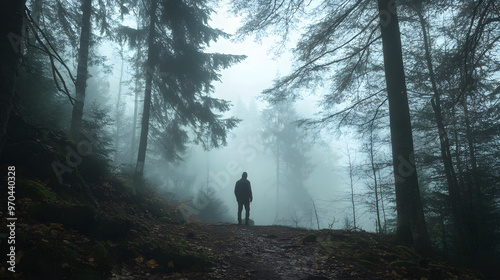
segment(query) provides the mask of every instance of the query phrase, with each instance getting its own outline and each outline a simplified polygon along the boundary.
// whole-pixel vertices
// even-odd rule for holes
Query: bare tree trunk
[[[319,229],[320,231],[320,226],[319,219],[316,206],[314,201],[315,200],[311,199],[313,206],[316,220],[317,224],[318,231]],[[312,221],[311,223],[311,228],[312,226]]]
[[[460,144],[458,130],[456,116],[456,111],[455,106],[452,106],[452,117],[454,125],[453,126],[453,135],[455,143],[454,151],[455,153],[456,169],[458,173],[458,175],[459,185],[461,189],[465,189],[465,183],[463,171],[463,167],[462,163],[461,154],[462,148]]]
[[[470,212],[467,214],[469,215],[467,221],[470,224],[468,228],[470,233],[469,242],[474,253],[479,253],[483,246],[480,244],[486,241],[484,236],[485,218],[485,214],[480,180],[477,168],[477,162],[475,150],[474,139],[472,128],[470,121],[466,95],[463,95],[461,103],[464,109],[467,142],[470,160],[471,170],[471,183],[469,189]]]
[[[43,1],[41,0],[34,0],[36,1],[32,1],[32,5],[31,7],[32,13],[32,17],[34,21],[35,24],[39,25],[40,20],[43,6]]]
[[[138,108],[139,104],[138,106],[139,100],[138,102],[139,95],[138,88],[136,85],[136,89],[134,91],[135,98],[134,103],[134,109],[131,138],[130,158],[130,161],[132,164],[135,153],[136,145],[137,131],[136,133],[137,128]]]
[[[435,120],[438,130],[440,145],[441,157],[442,159],[450,197],[450,203],[455,227],[461,246],[465,245],[466,236],[464,231],[465,227],[462,203],[463,199],[461,195],[456,173],[453,164],[449,141],[442,114],[441,99],[441,95],[436,82],[431,55],[430,44],[426,27],[427,23],[422,14],[421,4],[419,4],[415,10],[418,16],[422,30],[425,56],[427,64],[432,89],[434,96],[431,102],[434,113]]]
[[[15,92],[15,85],[19,64],[20,51],[23,20],[23,16],[25,1],[17,0],[2,0],[0,3],[0,156],[6,139],[7,126],[13,105]]]
[[[370,127],[370,151],[369,149],[370,157],[371,167],[374,178],[374,183],[375,201],[377,220],[378,232],[381,234],[382,230],[379,205],[379,195],[377,178],[375,162],[374,161],[374,152],[373,148],[374,144],[373,135],[373,123]]]
[[[86,91],[86,85],[88,77],[88,56],[90,43],[91,29],[91,20],[92,0],[82,0],[82,22],[79,53],[78,59],[77,74],[75,85],[76,91],[76,98],[73,107],[70,132],[73,139],[78,139],[80,135],[83,115],[84,102]]]
[[[136,188],[143,174],[146,154],[148,133],[149,129],[149,123],[151,102],[152,86],[152,80],[154,72],[154,66],[153,55],[156,18],[156,14],[157,4],[156,0],[152,0],[149,14],[150,22],[147,44],[148,48],[148,54],[145,72],[146,77],[145,82],[145,90],[141,128],[140,141],[139,146],[137,162],[134,177],[134,187],[133,192],[136,193]]]
[[[136,73],[134,91],[135,100],[134,101],[134,112],[133,117],[131,142],[130,155],[130,160],[131,164],[134,160],[134,156],[136,155],[136,147],[137,133],[136,131],[137,127],[137,123],[139,103],[140,81],[140,76],[141,70],[140,72],[141,67],[139,67],[141,59],[141,50],[138,46],[136,57]],[[138,22],[138,27],[139,25],[139,20]]]
[[[416,169],[414,164],[412,131],[403,63],[399,26],[395,3],[389,0],[378,0],[378,4],[381,24],[385,73],[388,95],[393,162],[396,190],[397,224],[396,237],[399,242],[414,244],[421,253],[430,252],[430,241],[427,231],[420,194]]]
[[[353,164],[350,153],[349,147],[347,144],[347,151],[349,170],[350,187],[351,193],[351,202],[352,206],[353,222],[353,227],[355,231],[357,229],[356,220],[356,211],[354,195],[354,181],[353,179],[354,175],[354,171]]]
[[[119,146],[119,135],[121,120],[120,107],[121,97],[123,78],[124,66],[123,45],[123,43],[120,47],[120,53],[121,63],[120,74],[118,92],[117,101],[115,110],[116,110],[115,120],[116,124],[115,139],[115,151],[114,160],[115,164],[116,164],[118,160]]]
[[[382,210],[383,216],[384,225],[383,228],[383,232],[384,234],[387,233],[387,221],[385,208],[384,203],[384,199],[383,184],[379,183],[380,197]],[[381,182],[380,169],[378,171],[379,182]]]
[[[29,65],[33,63],[35,51],[36,49],[32,47],[36,42],[36,36],[34,35],[30,36],[29,32],[23,36],[27,36],[26,50],[21,50],[21,53],[24,53],[24,58],[23,58],[25,65]],[[43,0],[36,0],[31,2],[31,15],[33,22],[32,26],[40,26],[40,20],[42,12],[43,4]],[[31,32],[37,32],[35,29]],[[22,32],[26,33],[26,29]]]
[[[40,20],[42,12],[43,6],[43,1],[41,0],[36,0],[31,3],[31,15],[33,19],[34,24],[40,26]],[[36,40],[36,36],[31,36],[29,37],[29,41],[28,43],[30,46],[35,44]],[[34,54],[33,50],[29,51],[28,51],[26,55],[28,60],[31,61],[33,58],[33,54]],[[29,45],[28,48],[29,50]]]
[[[280,177],[279,175],[280,171],[280,148],[279,137],[280,136],[276,135],[276,146],[277,150],[276,157],[276,216],[275,220],[279,218],[279,195]],[[280,122],[280,113],[278,108],[277,115],[277,126],[279,130]]]

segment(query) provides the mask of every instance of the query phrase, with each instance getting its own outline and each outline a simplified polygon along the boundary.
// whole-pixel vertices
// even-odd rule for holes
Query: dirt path
[[[311,246],[303,246],[300,236],[307,235],[307,231],[298,229],[284,231],[281,227],[261,226],[252,227],[225,225],[202,226],[211,239],[216,239],[213,243],[213,249],[218,253],[220,262],[213,275],[222,279],[232,276],[232,278],[241,279],[303,279],[313,275],[326,275],[326,271],[321,272],[317,269],[322,266],[325,258],[320,258],[316,248]]]
[[[349,265],[339,262],[328,260],[326,254],[320,254],[320,246],[315,242],[304,242],[303,238],[311,233],[308,230],[281,226],[242,226],[225,224],[211,225],[181,226],[177,228],[180,236],[184,235],[187,240],[214,258],[215,268],[207,277],[213,279],[288,279],[293,280],[312,279],[356,279]]]

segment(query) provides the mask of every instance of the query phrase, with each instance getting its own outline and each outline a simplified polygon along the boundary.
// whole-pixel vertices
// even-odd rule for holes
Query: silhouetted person
[[[244,205],[245,209],[245,225],[248,225],[249,221],[250,206],[250,202],[252,202],[253,198],[251,189],[251,185],[249,180],[247,180],[247,172],[243,172],[241,179],[236,182],[234,191],[238,205],[238,223],[240,226],[241,222],[241,215],[243,207]]]

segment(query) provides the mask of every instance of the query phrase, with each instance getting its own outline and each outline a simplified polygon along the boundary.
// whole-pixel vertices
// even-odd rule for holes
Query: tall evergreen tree
[[[82,0],[81,10],[82,12],[81,25],[80,40],[78,54],[78,62],[75,86],[76,89],[75,100],[73,107],[71,125],[70,131],[73,138],[76,139],[80,137],[81,126],[83,115],[83,111],[88,75],[88,68],[89,52],[91,36],[91,24],[92,0]]]
[[[46,5],[47,7],[42,14],[49,20],[52,33],[60,32],[54,37],[66,37],[58,43],[62,45],[69,43],[72,47],[64,49],[72,56],[76,56],[76,77],[73,81],[75,86],[74,97],[74,102],[71,115],[70,131],[70,135],[76,139],[80,137],[87,88],[87,82],[90,77],[89,72],[89,67],[100,60],[101,56],[94,51],[93,48],[100,38],[95,34],[95,30],[99,30],[102,36],[104,34],[109,38],[113,37],[110,31],[114,21],[113,17],[116,13],[114,7],[116,5],[120,7],[123,14],[125,1],[121,0],[80,0],[79,3],[58,1],[47,1]]]
[[[238,56],[203,52],[209,43],[227,35],[223,32],[208,26],[209,15],[212,11],[208,6],[206,1],[164,1],[153,0],[145,2],[147,34],[146,43],[148,51],[145,66],[145,91],[139,149],[135,173],[135,179],[141,178],[143,173],[148,143],[148,137],[152,110],[159,111],[153,114],[162,118],[160,123],[166,123],[168,127],[163,127],[169,134],[170,139],[178,142],[177,147],[187,138],[174,136],[185,134],[184,130],[189,128],[194,131],[195,141],[202,142],[205,135],[210,135],[210,144],[213,148],[226,143],[227,130],[232,129],[237,124],[238,120],[234,118],[223,119],[217,112],[224,112],[229,110],[230,105],[227,101],[213,98],[209,95],[213,90],[212,82],[219,79],[218,71],[244,59],[244,56]],[[159,107],[151,108],[153,99]]]
[[[142,177],[146,155],[147,142],[148,138],[150,115],[151,101],[152,83],[154,67],[155,54],[154,49],[154,42],[156,34],[157,8],[157,0],[152,0],[150,3],[148,14],[149,21],[147,39],[147,48],[148,48],[145,66],[145,89],[142,114],[141,128],[138,153],[134,177],[134,180],[138,180]],[[135,187],[136,183],[134,181],[134,192],[136,191]]]
[[[381,34],[383,45],[383,53],[389,105],[392,152],[396,191],[397,217],[397,226],[396,235],[399,241],[416,245],[421,250],[428,252],[431,246],[427,231],[420,195],[417,172],[414,163],[414,152],[412,131],[403,63],[399,25],[395,3],[390,4],[390,0],[379,0],[378,4],[381,23]]]

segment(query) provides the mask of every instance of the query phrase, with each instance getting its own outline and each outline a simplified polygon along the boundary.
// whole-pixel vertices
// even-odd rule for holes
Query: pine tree
[[[188,128],[194,131],[195,142],[202,143],[206,135],[210,135],[209,146],[216,147],[226,144],[227,131],[235,127],[238,121],[234,118],[222,119],[218,112],[224,112],[230,109],[230,104],[226,101],[210,97],[213,90],[212,82],[219,79],[218,71],[244,59],[244,56],[205,53],[204,48],[220,37],[227,37],[226,33],[208,26],[208,18],[212,11],[207,5],[207,1],[163,1],[154,0],[143,2],[147,4],[143,12],[137,13],[145,16],[147,31],[147,36],[145,40],[147,48],[147,56],[145,64],[145,89],[139,149],[135,173],[136,182],[142,177],[148,144],[148,137],[152,121],[156,122],[153,137],[158,144],[170,140],[168,146],[181,149],[166,151],[176,158],[187,140],[185,136]],[[128,34],[132,34],[134,30],[127,30]]]
[[[81,5],[82,15],[80,41],[78,55],[78,62],[75,88],[76,86],[76,93],[75,102],[73,106],[71,125],[71,134],[74,139],[78,139],[80,135],[83,115],[83,111],[88,75],[88,65],[91,34],[91,24],[92,0],[82,0],[82,7]]]

